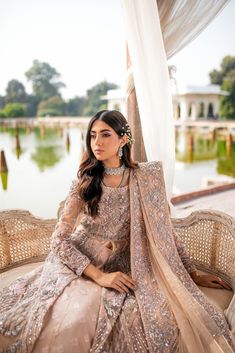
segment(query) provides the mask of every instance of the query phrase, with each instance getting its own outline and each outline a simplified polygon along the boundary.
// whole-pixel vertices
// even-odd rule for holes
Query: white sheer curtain
[[[129,70],[127,85],[127,92],[129,95],[135,84],[144,142],[148,160],[162,160],[163,163],[168,199],[170,199],[173,185],[175,154],[174,153],[174,134],[173,113],[168,70],[167,59],[186,45],[199,34],[225,5],[229,1],[223,0],[171,0],[167,1],[163,0],[141,0],[121,0],[123,9],[124,20],[126,25],[126,34],[128,46],[132,63],[132,70]]]
[[[158,8],[166,55],[168,59],[179,51],[199,35],[226,5],[230,0],[169,0],[157,0],[157,4]]]

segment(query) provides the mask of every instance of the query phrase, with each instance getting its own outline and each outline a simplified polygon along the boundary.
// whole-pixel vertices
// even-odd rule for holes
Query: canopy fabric
[[[209,24],[228,3],[230,0],[209,0],[205,1],[201,0],[170,0],[166,1],[162,0],[157,0],[157,4],[158,8],[163,38],[167,59],[171,58],[175,54],[196,38]]]
[[[168,1],[160,0],[150,0],[146,1],[138,0],[121,0],[123,11],[124,20],[126,27],[126,36],[131,59],[134,82],[130,70],[127,82],[127,92],[129,95],[135,84],[135,86],[142,128],[143,138],[148,161],[162,160],[163,164],[168,200],[170,200],[173,184],[175,156],[174,133],[173,110],[167,59],[176,53],[196,37],[211,21],[228,2],[228,0],[210,0],[206,1],[198,0],[172,0]]]

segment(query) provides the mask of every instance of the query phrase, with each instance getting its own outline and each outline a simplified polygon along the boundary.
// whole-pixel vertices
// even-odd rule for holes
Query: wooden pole
[[[41,125],[40,126],[40,137],[42,140],[45,136],[45,125],[43,124]]]
[[[229,133],[228,134],[226,137],[226,151],[227,157],[230,157],[231,156],[232,144],[233,140],[232,135],[233,134]]]
[[[2,150],[0,154],[0,171],[1,173],[8,172],[8,169],[6,160],[4,151]]]
[[[66,139],[66,144],[67,152],[71,151],[70,150],[70,139],[69,132],[67,132]]]
[[[16,134],[15,141],[15,145],[16,149],[21,149],[20,143],[19,134]]]
[[[127,102],[127,119],[131,129],[133,139],[135,140],[134,144],[132,146],[132,158],[137,161],[139,162],[143,162],[147,161],[147,158],[144,143],[142,134],[142,130],[139,112],[138,105],[135,88],[134,89],[128,97]],[[129,53],[128,46],[126,46],[127,50],[127,70],[131,65],[131,61]]]
[[[217,129],[213,128],[210,133],[210,140],[212,147],[214,145],[216,138],[216,130]]]

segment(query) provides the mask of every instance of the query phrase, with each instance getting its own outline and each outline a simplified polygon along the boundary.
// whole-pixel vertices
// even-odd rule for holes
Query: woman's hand
[[[106,273],[102,271],[92,264],[90,264],[84,269],[83,274],[86,276],[90,278],[99,285],[103,287],[111,288],[115,289],[121,293],[128,293],[130,289],[135,290],[135,282],[132,278],[125,274],[119,271],[117,272]]]
[[[198,275],[196,271],[190,274],[194,282],[198,285],[206,287],[222,289],[226,289],[231,290],[231,287],[223,280],[218,276],[212,274]]]
[[[102,272],[98,277],[93,280],[99,285],[103,287],[112,288],[117,290],[118,292],[123,293],[128,293],[130,289],[135,290],[135,282],[132,278],[125,274],[119,271],[120,272],[116,272],[106,273]]]

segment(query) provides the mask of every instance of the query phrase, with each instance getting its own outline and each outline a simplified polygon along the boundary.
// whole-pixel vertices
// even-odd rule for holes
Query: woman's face
[[[102,121],[96,120],[93,124],[90,131],[90,143],[92,151],[97,160],[102,161],[114,161],[119,159],[118,154],[119,147],[124,145],[126,141],[126,135],[120,138],[116,132],[109,125]]]

